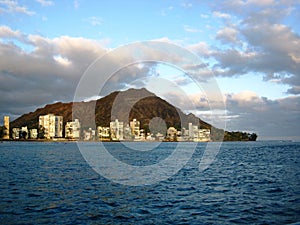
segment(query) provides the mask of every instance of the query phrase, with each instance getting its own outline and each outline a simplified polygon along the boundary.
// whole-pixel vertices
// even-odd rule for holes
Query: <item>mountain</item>
[[[66,103],[58,102],[53,104],[49,104],[42,108],[38,108],[36,111],[25,114],[11,122],[10,128],[26,126],[29,128],[38,128],[38,119],[40,115],[53,114],[63,116],[64,126],[67,121],[71,121],[77,117],[81,123],[82,128],[95,128],[95,126],[109,126],[110,121],[117,119],[124,122],[125,124],[135,118],[141,122],[141,127],[147,131],[149,128],[149,124],[153,118],[157,117],[163,119],[168,127],[172,126],[178,129],[182,127],[188,128],[188,123],[190,122],[203,128],[211,129],[212,139],[222,141],[223,137],[224,131],[216,128],[192,114],[185,115],[182,111],[156,95],[143,88],[141,89],[131,89],[124,91],[117,91],[97,100],[86,102],[74,102]]]

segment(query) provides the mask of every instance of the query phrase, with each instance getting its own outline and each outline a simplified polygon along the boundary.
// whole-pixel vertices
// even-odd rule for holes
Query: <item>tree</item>
[[[0,126],[0,139],[2,139],[4,135],[4,127],[2,126]]]
[[[249,140],[252,141],[256,141],[257,137],[257,134],[256,133],[252,133],[250,136]]]
[[[45,128],[44,127],[40,125],[38,131],[38,138],[40,139],[44,139],[45,137]]]

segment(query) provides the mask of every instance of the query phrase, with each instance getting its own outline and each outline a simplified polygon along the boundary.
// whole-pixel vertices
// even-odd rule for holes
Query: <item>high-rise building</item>
[[[188,130],[189,138],[193,138],[193,125],[194,124],[190,123],[188,125]]]
[[[132,135],[136,138],[138,138],[140,135],[140,121],[138,121],[135,119],[132,120],[134,121],[130,121],[130,126]]]
[[[3,139],[9,139],[9,133],[10,135],[9,131],[10,127],[8,126],[10,125],[9,122],[9,116],[4,116],[4,134]]]
[[[111,139],[114,140],[123,140],[123,133],[124,135],[123,129],[124,127],[123,122],[119,122],[117,118],[115,121],[110,122],[110,127]]]
[[[55,137],[59,137],[59,138],[63,137],[63,116],[55,116]]]
[[[61,116],[56,116],[52,114],[47,114],[49,115],[45,115],[39,116],[39,132],[40,136],[42,136],[48,139],[57,137],[59,138],[64,136],[62,135],[63,129],[63,117]]]

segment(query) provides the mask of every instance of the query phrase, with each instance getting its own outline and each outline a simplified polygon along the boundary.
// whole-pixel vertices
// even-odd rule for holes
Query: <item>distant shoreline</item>
[[[218,141],[201,141],[197,142],[191,141],[171,141],[167,140],[159,141],[158,140],[152,141],[129,141],[125,140],[117,141],[113,141],[101,140],[103,141],[97,140],[89,140],[91,141],[78,140],[58,139],[21,139],[17,140],[9,139],[2,139],[4,140],[0,140],[0,143],[5,142],[46,142],[53,143],[51,142],[57,143],[61,142],[70,143],[74,142],[87,143],[95,143],[99,142],[112,143],[124,142],[137,143],[142,143],[161,142],[167,142],[182,143],[180,142],[187,143],[200,143],[219,142],[255,142],[258,140],[253,141],[249,140],[229,141],[228,140]],[[293,142],[293,140],[269,140],[272,141],[289,142]],[[267,140],[260,140],[263,141],[269,141]]]

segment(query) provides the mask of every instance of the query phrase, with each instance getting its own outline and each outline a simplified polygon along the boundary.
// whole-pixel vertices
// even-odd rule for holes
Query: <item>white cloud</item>
[[[207,14],[201,14],[200,17],[204,19],[208,19],[209,17],[209,15]]]
[[[226,19],[230,19],[231,17],[231,15],[229,14],[223,13],[218,11],[214,11],[213,14],[214,18],[215,17]]]
[[[188,25],[184,25],[184,29],[186,32],[193,33],[201,32],[201,30],[194,28]]]
[[[11,27],[5,26],[0,26],[0,38],[21,38],[22,36],[21,32],[17,30],[15,31],[10,28]]]
[[[236,44],[240,44],[241,42],[238,38],[238,31],[235,29],[231,27],[225,27],[217,32],[216,39],[218,39],[222,41],[223,43],[228,44],[226,43]]]
[[[182,7],[186,8],[190,8],[194,5],[190,2],[184,2],[180,5],[182,5]]]
[[[21,6],[17,1],[11,0],[0,0],[0,14],[1,12],[12,13],[20,13],[28,15],[33,15],[36,13],[32,11],[31,11],[25,6]]]
[[[39,3],[43,6],[53,6],[54,4],[54,2],[49,0],[37,0],[35,1]]]
[[[201,42],[187,46],[187,50],[188,49],[196,54],[197,54],[201,56],[205,56],[207,57],[211,55],[212,53],[212,51],[209,46],[206,42]]]
[[[55,58],[53,59],[62,65],[65,66],[70,66],[72,64],[70,60],[69,60],[65,57],[60,56],[62,55],[56,55],[52,57]]]
[[[74,0],[73,3],[74,8],[77,9],[80,7],[80,4],[78,0]]]
[[[269,6],[274,4],[275,3],[274,0],[249,0],[246,2],[246,6],[248,4],[252,4],[260,6]]]
[[[97,26],[102,25],[103,21],[102,19],[98,17],[93,16],[85,19],[83,20],[85,21],[92,25],[93,26]]]

